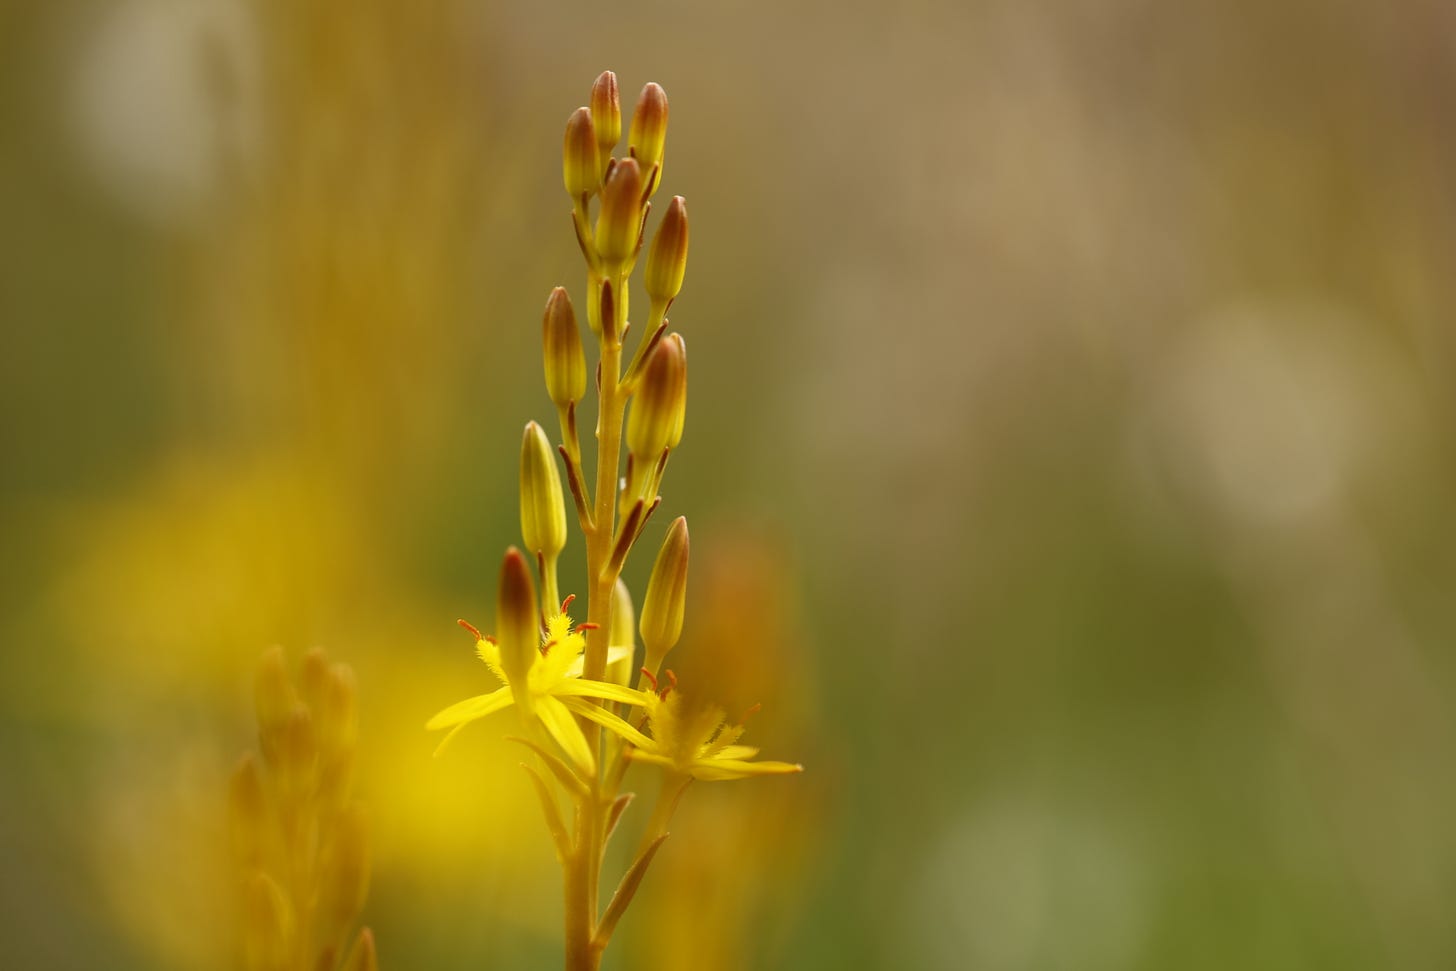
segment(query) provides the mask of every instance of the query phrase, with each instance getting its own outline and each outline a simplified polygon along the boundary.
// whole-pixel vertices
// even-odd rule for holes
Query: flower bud
[[[256,758],[249,752],[234,770],[229,789],[230,823],[235,854],[238,860],[247,864],[257,864],[262,858],[266,847],[267,806],[261,774]]]
[[[264,653],[258,665],[255,681],[255,703],[261,750],[269,763],[274,763],[291,715],[299,700],[290,680],[282,648],[275,645]]]
[[[595,244],[600,257],[609,263],[617,263],[631,258],[635,253],[639,236],[642,216],[642,170],[634,159],[626,159],[613,166],[602,188],[601,208],[595,229]]]
[[[676,298],[682,287],[688,253],[689,235],[685,201],[682,196],[675,196],[658,228],[649,252],[645,273],[645,288],[653,301],[669,302]]]
[[[506,553],[501,570],[498,589],[496,630],[503,671],[512,684],[521,686],[515,695],[518,704],[528,704],[529,693],[525,688],[530,670],[539,655],[539,628],[535,589],[529,566],[520,550],[513,546]]]
[[[549,560],[554,559],[564,547],[567,537],[564,498],[555,455],[541,426],[533,421],[527,423],[522,444],[520,471],[520,512],[523,538],[529,553],[541,553]]]
[[[563,161],[564,182],[567,193],[574,199],[578,200],[595,192],[600,183],[601,167],[599,163],[599,153],[591,111],[585,107],[580,107],[570,116],[565,131]]]
[[[608,643],[611,648],[628,648],[628,655],[618,660],[608,662],[605,680],[628,686],[634,669],[632,650],[635,646],[635,613],[630,592],[625,582],[618,576],[613,592],[612,609]]]
[[[558,407],[566,407],[582,398],[586,390],[587,372],[581,337],[571,301],[565,288],[557,287],[552,292],[546,305],[543,317],[543,338],[545,377],[548,394]]]
[[[628,448],[638,462],[655,463],[664,448],[674,447],[681,437],[686,397],[686,364],[685,345],[679,335],[673,334],[662,339],[649,357],[628,415],[627,430]]]
[[[649,196],[655,190],[660,178],[668,119],[668,101],[664,90],[654,82],[649,82],[642,90],[633,113],[629,135],[629,153],[642,167],[644,178],[650,180]]]
[[[604,71],[593,84],[591,95],[591,114],[599,152],[599,161],[603,171],[621,137],[621,112],[616,75],[610,71]]]
[[[685,517],[678,517],[671,525],[658,555],[651,574],[642,610],[640,630],[645,649],[647,670],[656,672],[665,656],[675,645],[680,637],[684,619],[689,553],[689,536]]]

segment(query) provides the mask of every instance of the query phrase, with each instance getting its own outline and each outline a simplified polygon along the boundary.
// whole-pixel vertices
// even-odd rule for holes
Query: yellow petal
[[[589,776],[595,774],[595,761],[582,731],[562,701],[548,695],[540,698],[536,706],[536,714],[548,731],[570,758]]]
[[[432,717],[426,724],[426,729],[431,731],[458,725],[487,716],[510,705],[513,700],[510,687],[503,687],[491,693],[464,700],[449,707]]]
[[[630,645],[609,646],[607,657],[608,664],[630,658],[634,652],[634,648]],[[580,677],[584,671],[584,655],[578,654],[573,661],[565,670],[565,677],[574,678]]]
[[[654,746],[654,742],[624,720],[600,706],[574,698],[568,698],[558,703],[563,704],[570,710],[609,729],[638,747],[650,748]]]
[[[713,758],[717,759],[738,760],[750,759],[757,755],[760,749],[756,747],[743,745],[727,745],[714,754]]]
[[[551,688],[552,693],[559,696],[588,697],[616,701],[635,706],[645,706],[647,702],[644,693],[615,684],[577,678],[564,680]]]
[[[695,778],[705,781],[717,781],[746,778],[754,775],[787,774],[802,772],[802,765],[771,761],[757,762],[719,758],[693,761],[691,773]]]

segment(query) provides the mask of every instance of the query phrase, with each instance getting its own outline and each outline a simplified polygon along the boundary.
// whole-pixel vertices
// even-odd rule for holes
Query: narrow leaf
[[[570,840],[565,825],[556,802],[543,778],[533,767],[525,763],[521,763],[521,767],[527,771],[531,778],[543,808],[543,812],[560,860],[565,860],[570,856],[571,848]]]
[[[598,927],[594,941],[594,946],[599,949],[604,949],[609,941],[617,923],[632,900],[652,860],[660,846],[670,834],[664,833],[651,842],[625,874],[605,912]]]
[[[609,842],[625,810],[634,798],[636,794],[628,792],[618,797],[609,808],[603,845]]]
[[[554,776],[567,790],[577,797],[584,796],[588,790],[584,783],[566,763],[557,756],[539,745],[525,738],[516,736],[507,736],[507,740],[517,742],[527,747],[540,756]]]

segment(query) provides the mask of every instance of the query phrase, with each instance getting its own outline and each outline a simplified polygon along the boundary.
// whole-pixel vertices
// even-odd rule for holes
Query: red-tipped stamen
[[[488,640],[475,626],[463,619],[458,619],[456,623],[475,637],[477,641]]]
[[[600,625],[596,623],[591,623],[589,622],[576,625],[575,630],[579,632],[583,631],[599,629]]]
[[[756,703],[747,709],[739,721],[739,726],[744,726],[752,716],[762,710],[762,703]]]
[[[654,695],[658,690],[658,680],[649,669],[644,666],[640,670],[640,672],[651,684]]]
[[[569,606],[576,598],[576,594],[568,594],[561,603],[560,613],[564,615],[567,613]]]

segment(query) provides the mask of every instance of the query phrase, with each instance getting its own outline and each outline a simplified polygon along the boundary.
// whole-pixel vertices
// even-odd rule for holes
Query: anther
[[[488,640],[475,626],[463,619],[458,619],[456,623],[475,637],[477,641]]]

